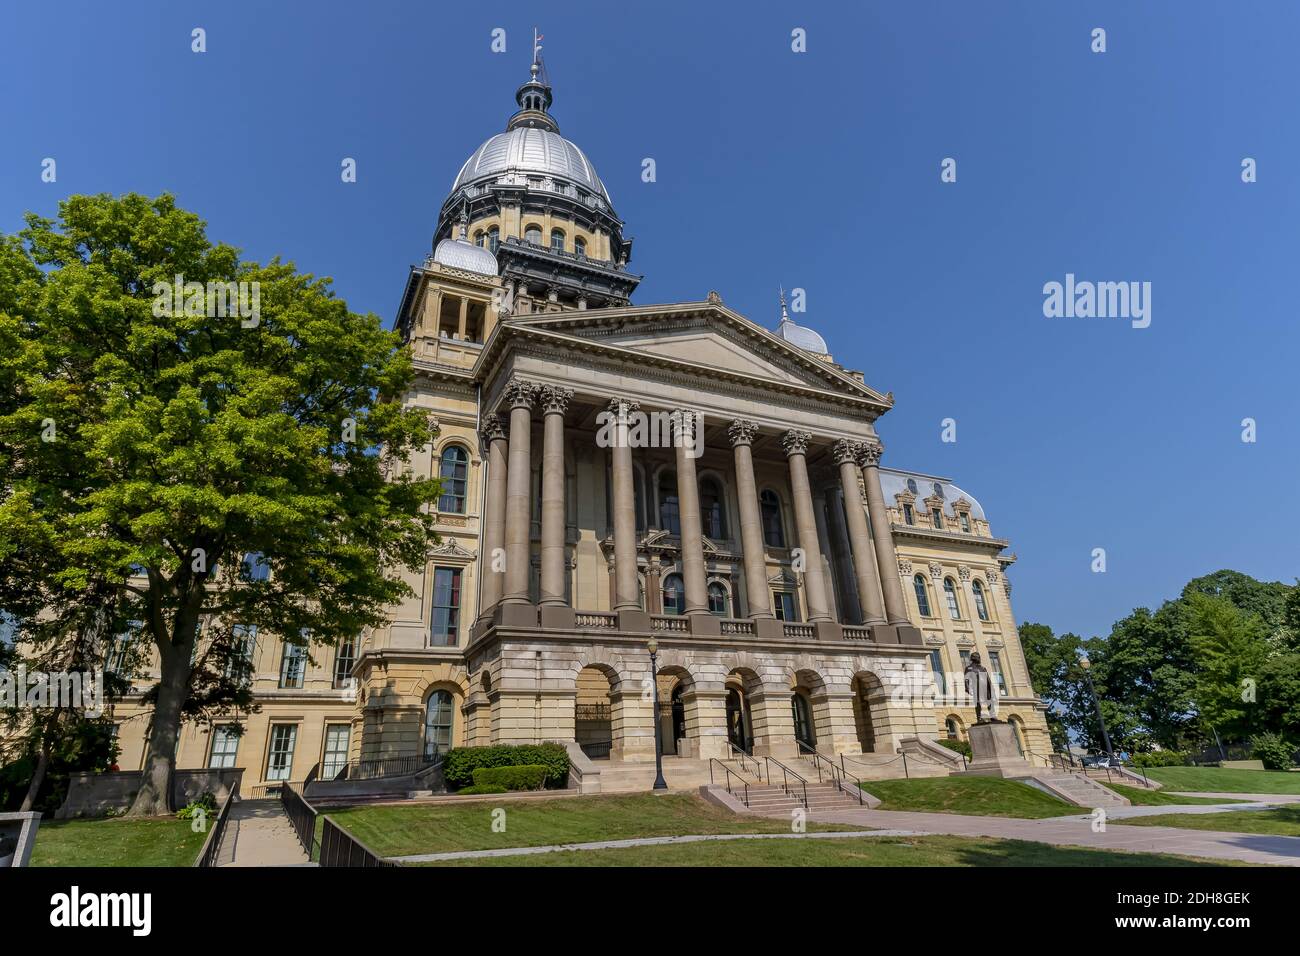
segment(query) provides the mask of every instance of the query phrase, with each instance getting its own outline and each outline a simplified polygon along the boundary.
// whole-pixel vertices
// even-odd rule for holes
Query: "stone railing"
[[[677,615],[651,615],[651,622],[652,630],[659,631],[668,631],[690,633],[690,623],[688,617]]]
[[[868,628],[864,626],[848,625],[843,626],[843,638],[847,640],[871,640],[870,632]]]
[[[597,629],[617,629],[617,615],[611,612],[592,612],[580,611],[575,613],[575,626],[580,628]]]
[[[789,639],[813,639],[815,636],[815,629],[813,624],[807,623],[784,623],[784,636]]]
[[[754,636],[756,633],[756,627],[753,620],[737,619],[725,619],[720,622],[721,633],[724,635],[737,636]]]

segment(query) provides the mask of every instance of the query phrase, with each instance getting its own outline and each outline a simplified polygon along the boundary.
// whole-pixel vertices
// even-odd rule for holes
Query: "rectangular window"
[[[907,525],[914,525],[914,511],[912,505],[908,504],[904,504],[903,507],[904,520]]]
[[[929,655],[932,672],[934,676],[936,689],[941,696],[946,696],[947,692],[946,676],[944,672],[941,651],[937,648],[931,650]]]
[[[333,686],[337,689],[346,687],[351,677],[351,672],[356,660],[356,638],[349,638],[340,642],[336,655]]]
[[[1008,690],[1001,663],[999,651],[989,651],[989,668],[993,676],[994,681],[998,688],[999,696],[1007,696]]]
[[[964,674],[965,670],[970,663],[971,653],[969,650],[960,650],[959,653],[963,674]]]
[[[773,591],[773,601],[776,618],[781,621],[794,622],[798,620],[795,604],[795,597],[792,592],[784,591]]]
[[[212,728],[209,768],[234,768],[239,740],[239,736],[233,732],[233,725],[218,725]]]
[[[279,687],[285,689],[302,689],[304,682],[306,655],[306,649],[302,646],[285,642],[280,675]]]
[[[233,677],[237,669],[246,681],[251,679],[257,640],[257,626],[237,624],[232,627],[233,646],[231,659],[226,662],[225,677]]]
[[[270,568],[261,552],[252,552],[244,554],[241,565],[241,570],[244,577],[251,582],[263,582],[269,580]]]
[[[432,604],[432,614],[430,642],[432,646],[456,646],[458,642],[461,573],[460,569],[446,568],[435,568]]]
[[[960,520],[961,530],[965,533],[970,533],[971,529],[969,514],[965,512],[961,512],[959,516]]]
[[[266,776],[267,781],[284,781],[290,779],[296,738],[297,724],[276,724],[271,726],[271,741]]]
[[[933,508],[931,513],[932,515],[934,529],[943,530],[943,518],[941,509],[937,508]]]
[[[131,677],[125,672],[129,662],[132,646],[143,629],[143,621],[128,621],[126,631],[115,636],[113,640],[113,645],[106,663],[105,670],[123,677]]]
[[[350,728],[348,724],[329,724],[326,729],[325,746],[320,779],[325,780],[332,780],[347,765]]]

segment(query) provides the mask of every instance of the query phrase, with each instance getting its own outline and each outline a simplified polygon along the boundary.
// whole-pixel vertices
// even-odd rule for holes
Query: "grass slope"
[[[582,797],[500,804],[488,801],[456,806],[377,806],[328,811],[330,817],[381,855],[389,856],[600,841],[630,838],[700,834],[791,832],[790,821],[739,816],[690,793],[675,793],[663,795],[639,794]],[[505,809],[505,832],[493,832],[493,811],[499,807]],[[862,828],[809,823],[809,830],[845,830]]]
[[[748,840],[668,845],[592,851],[566,851],[511,858],[485,858],[436,864],[440,866],[614,867],[651,866],[713,866],[934,867],[1146,867],[1219,866],[1223,863],[1158,854],[1113,852],[1081,848],[1057,847],[1037,842],[945,836],[887,837],[801,840]]]
[[[192,832],[190,821],[166,817],[144,819],[112,819],[43,821],[38,830],[30,865],[48,867],[187,867],[193,865],[207,834]]]
[[[968,815],[1026,818],[1043,818],[1085,813],[1085,809],[1075,806],[1026,784],[994,777],[949,777],[909,780],[864,781],[863,789],[881,799],[880,810],[887,810],[954,813]]]
[[[1244,803],[1249,801],[1218,798],[1181,796],[1156,790],[1111,783],[1103,785],[1129,799],[1132,806],[1197,805],[1205,805],[1231,803]]]
[[[1146,826],[1169,826],[1190,829],[1276,835],[1300,837],[1300,806],[1288,806],[1264,810],[1226,811],[1221,813],[1179,814],[1174,813],[1135,818],[1110,820],[1115,824]]]
[[[1300,794],[1300,773],[1216,768],[1212,767],[1165,767],[1146,769],[1147,776],[1162,783],[1166,790],[1197,792],[1218,792],[1284,794]]]

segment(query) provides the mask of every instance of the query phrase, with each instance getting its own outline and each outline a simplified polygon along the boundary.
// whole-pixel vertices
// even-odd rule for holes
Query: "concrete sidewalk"
[[[231,810],[216,861],[216,866],[259,866],[263,867],[316,865],[310,862],[278,799],[261,799],[257,800],[240,800]]]
[[[1035,819],[971,816],[952,814],[854,809],[815,811],[808,819],[823,822],[951,835],[1035,841],[1049,844],[1131,852],[1149,852],[1285,866],[1300,866],[1300,837],[1295,837],[1143,826],[1108,826],[1104,832],[1093,832],[1091,815]],[[1166,813],[1185,813],[1193,808],[1172,805],[1155,809]],[[1215,808],[1220,810],[1241,809],[1240,805]]]

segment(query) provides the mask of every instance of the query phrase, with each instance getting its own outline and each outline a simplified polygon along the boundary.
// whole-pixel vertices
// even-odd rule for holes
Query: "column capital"
[[[516,377],[512,377],[503,390],[503,397],[511,409],[524,408],[531,409],[535,399],[538,387],[535,383]]]
[[[751,445],[758,430],[758,424],[752,421],[742,419],[732,420],[728,428],[728,436],[733,447],[741,445]]]
[[[808,444],[812,437],[810,432],[792,429],[784,433],[781,439],[781,443],[786,452],[787,456],[802,455],[806,454]]]
[[[480,427],[480,438],[482,446],[486,448],[492,441],[507,439],[507,430],[500,416],[496,414],[489,414],[484,417]]]
[[[688,445],[694,441],[701,420],[703,416],[694,410],[683,408],[675,408],[670,413],[670,421],[674,436],[680,438],[683,444]]]
[[[623,397],[611,397],[608,402],[608,411],[615,416],[622,414],[630,414],[640,411],[640,403],[636,400]]]
[[[545,414],[565,414],[574,394],[572,389],[560,386],[546,384],[537,388],[537,399],[542,409]]]
[[[847,463],[857,463],[860,456],[860,443],[845,439],[835,441],[832,447],[833,459],[838,466]]]
[[[858,464],[862,467],[877,467],[880,462],[884,448],[883,443],[878,440],[866,441],[857,443]]]

